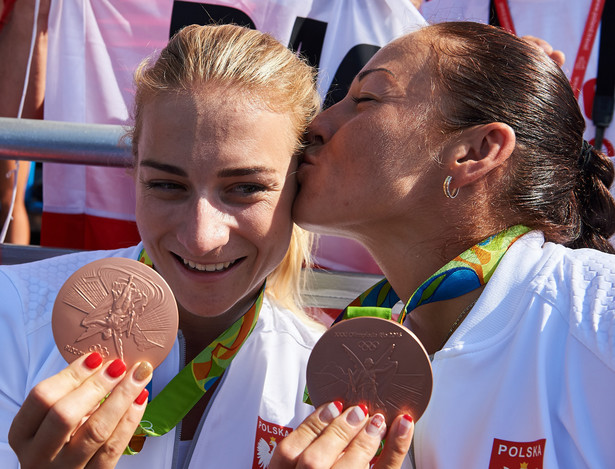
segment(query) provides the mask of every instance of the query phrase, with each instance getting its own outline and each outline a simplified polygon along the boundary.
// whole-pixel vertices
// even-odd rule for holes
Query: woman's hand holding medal
[[[368,415],[366,405],[356,405],[343,410],[341,402],[337,401],[322,405],[278,445],[268,469],[282,469],[299,467],[320,468],[344,468],[373,467],[374,469],[399,468],[409,451],[414,431],[414,423],[410,415],[401,415],[394,419],[390,427],[387,427],[383,414]],[[386,433],[386,440],[381,455],[374,457]]]
[[[122,360],[118,359],[103,364],[101,355],[96,352],[78,358],[62,371],[36,385],[28,396],[14,420],[9,433],[9,442],[19,457],[23,468],[57,468],[90,466],[97,467],[114,467],[129,441],[145,410],[148,393],[145,387],[151,379],[153,369],[150,363],[145,361],[136,364],[128,370]]]
[[[371,461],[374,468],[400,468],[409,450],[414,430],[414,423],[423,413],[430,399],[432,386],[432,371],[428,355],[419,340],[407,328],[393,321],[374,317],[357,317],[339,322],[329,329],[315,345],[307,365],[307,386],[311,401],[319,408],[277,446],[270,468],[308,467],[313,468],[336,468],[369,466]],[[386,436],[381,453],[374,457]]]
[[[23,467],[50,468],[80,467],[92,465],[96,467],[114,467],[128,444],[144,413],[149,393],[145,387],[151,379],[154,367],[162,362],[170,350],[176,337],[178,320],[177,306],[172,291],[155,270],[137,261],[121,258],[108,258],[92,262],[77,270],[63,285],[54,304],[52,327],[58,349],[70,364],[62,371],[36,385],[29,394],[17,414],[9,433],[9,442],[18,455]]]

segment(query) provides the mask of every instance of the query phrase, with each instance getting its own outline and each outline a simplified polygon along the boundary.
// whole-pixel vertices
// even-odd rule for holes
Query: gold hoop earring
[[[451,176],[447,176],[444,181],[443,186],[443,190],[446,197],[452,199],[456,198],[459,192],[459,190],[457,187],[451,194],[450,187],[450,183],[452,179],[452,177]]]

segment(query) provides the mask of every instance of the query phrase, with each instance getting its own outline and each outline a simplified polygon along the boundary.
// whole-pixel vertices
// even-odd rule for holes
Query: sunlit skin
[[[163,94],[144,106],[143,132],[138,143],[138,159],[136,169],[137,196],[136,217],[146,250],[154,262],[156,270],[164,277],[173,290],[180,308],[180,328],[203,342],[214,338],[248,310],[253,302],[266,277],[280,262],[286,253],[292,230],[291,207],[296,188],[294,173],[296,163],[292,157],[294,148],[292,126],[287,116],[266,110],[263,105],[251,103],[237,90],[222,90],[210,84],[194,93]]]
[[[423,128],[425,96],[429,88],[428,75],[421,69],[423,53],[420,48],[411,48],[406,55],[414,57],[412,61],[400,62],[397,47],[390,45],[378,52],[355,78],[346,97],[319,115],[310,128],[314,143],[306,151],[298,176],[300,187],[293,213],[296,221],[305,228],[326,234],[350,237],[366,245],[372,254],[376,251],[385,259],[388,254],[397,256],[408,249],[408,235],[420,242],[430,237],[425,234],[432,229],[436,218],[432,205],[441,197],[442,180],[445,176],[426,151]],[[372,242],[386,240],[386,250]]]
[[[298,173],[299,189],[293,212],[296,221],[300,226],[321,233],[352,238],[362,243],[376,260],[402,300],[406,301],[420,284],[449,260],[464,250],[443,227],[461,222],[463,213],[443,195],[442,184],[447,174],[453,174],[455,183],[461,180],[461,166],[473,163],[462,154],[471,147],[470,142],[454,139],[436,148],[429,148],[430,117],[427,113],[428,102],[432,97],[429,69],[426,65],[428,49],[416,33],[381,49],[376,53],[354,80],[345,98],[319,115],[312,124],[310,134],[312,144],[306,151]],[[458,298],[420,306],[409,316],[409,323],[430,353],[436,351],[459,312],[480,295],[480,289]],[[464,187],[462,197],[472,197],[472,191],[479,190],[480,184]]]

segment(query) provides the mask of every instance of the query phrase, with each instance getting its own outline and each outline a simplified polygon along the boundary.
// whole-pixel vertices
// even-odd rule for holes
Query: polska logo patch
[[[543,458],[546,440],[542,439],[532,442],[515,442],[497,439],[494,440],[490,461],[489,469],[543,469]]]
[[[269,465],[274,450],[279,442],[294,429],[282,426],[268,422],[258,417],[257,427],[255,441],[255,449],[252,469],[266,469]]]

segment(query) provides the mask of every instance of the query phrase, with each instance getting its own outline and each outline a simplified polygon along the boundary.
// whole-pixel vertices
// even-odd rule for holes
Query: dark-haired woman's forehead
[[[407,93],[413,94],[422,89],[430,80],[431,71],[428,65],[428,57],[429,49],[424,41],[420,39],[416,32],[396,40],[378,51],[357,75],[356,80],[360,81],[375,71],[384,72],[387,76],[379,74],[382,79],[393,81]]]

